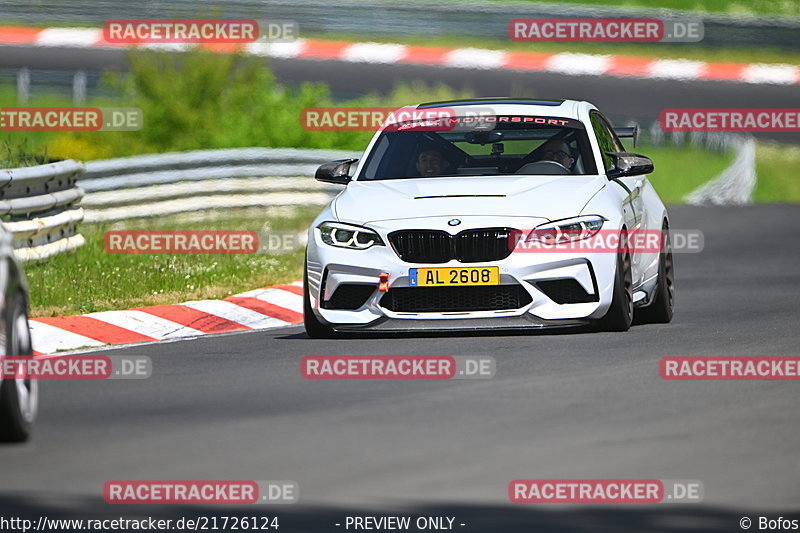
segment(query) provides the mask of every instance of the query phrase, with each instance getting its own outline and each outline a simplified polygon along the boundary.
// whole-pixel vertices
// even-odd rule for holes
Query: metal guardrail
[[[699,187],[684,197],[684,201],[691,205],[747,205],[753,203],[753,193],[757,184],[756,165],[756,141],[751,137],[735,137],[732,143],[736,151],[736,156],[731,165],[715,178]]]
[[[307,206],[326,205],[341,188],[314,181],[310,178],[321,163],[356,156],[353,152],[303,149],[242,148],[171,153],[92,161],[85,164],[72,160],[25,168],[0,170],[0,211],[4,226],[12,235],[16,255],[22,261],[39,260],[80,247],[85,243],[77,228],[79,222],[98,222],[167,215],[184,212],[244,207]]]
[[[93,0],[91,12],[64,2],[58,5],[51,2],[38,5],[27,0],[5,0],[0,8],[0,18],[39,24],[57,21],[65,23],[81,22],[100,25],[108,19],[195,18],[213,12],[218,18],[248,18],[298,21],[301,33],[327,33],[375,35],[412,35],[423,37],[434,35],[463,35],[500,38],[507,38],[507,23],[514,18],[589,17],[648,17],[701,19],[704,23],[705,34],[702,46],[759,48],[768,47],[795,50],[800,48],[800,17],[791,17],[713,14],[679,10],[624,6],[599,6],[545,2],[466,0],[407,0],[401,3],[390,0],[341,0],[334,3],[323,0],[240,0],[222,3],[217,0],[199,0],[164,3],[156,2],[129,2],[122,0]]]
[[[79,204],[84,193],[76,183],[85,165],[72,159],[49,164],[15,169],[0,169],[0,210],[5,228],[12,234],[15,253],[20,261],[40,260],[62,252],[76,249],[84,243],[83,237],[77,232],[77,226],[85,214]]]
[[[82,202],[86,222],[96,222],[121,220],[130,218],[160,216],[184,212],[241,207],[317,205],[325,205],[340,189],[335,186],[322,184],[311,179],[317,167],[324,162],[355,156],[352,152],[325,150],[282,148],[243,148],[239,149],[207,150],[139,156],[88,162],[79,183],[86,193]]]

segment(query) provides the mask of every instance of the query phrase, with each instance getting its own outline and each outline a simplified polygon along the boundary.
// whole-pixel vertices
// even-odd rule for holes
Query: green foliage
[[[756,155],[756,166],[757,182],[753,197],[756,202],[775,203],[793,203],[800,202],[800,178],[800,147],[783,144],[765,142],[758,145]]]
[[[800,0],[784,0],[780,1],[768,0],[749,0],[745,1],[727,0],[598,0],[561,0],[565,3],[572,3],[603,6],[621,6],[647,8],[661,8],[712,13],[725,13],[735,15],[788,15],[793,16],[800,15]],[[495,0],[501,2],[507,0]]]
[[[259,209],[225,210],[218,218],[209,218],[212,212],[191,221],[187,215],[175,215],[101,224],[86,224],[80,229],[87,243],[75,252],[54,256],[43,262],[26,264],[25,269],[30,289],[31,316],[60,316],[150,305],[167,304],[196,299],[216,299],[260,287],[295,281],[302,273],[304,250],[279,255],[253,254],[248,255],[220,254],[183,255],[179,254],[108,254],[104,248],[104,233],[109,230],[250,230],[259,232],[263,230],[300,230],[306,228],[317,214],[317,208],[304,208],[288,211],[275,208],[271,210]]]
[[[418,102],[422,99],[445,99],[469,96],[469,91],[455,91],[442,84],[430,87],[420,81],[398,85],[388,96],[370,95],[334,105],[327,84],[305,83],[290,89],[279,84],[263,59],[234,54],[218,54],[198,50],[181,54],[134,50],[128,54],[130,74],[105,73],[104,84],[122,96],[122,102],[114,104],[141,108],[144,118],[143,129],[131,132],[77,132],[58,135],[50,142],[53,153],[63,157],[87,158],[118,157],[144,153],[255,146],[276,147],[295,147],[363,150],[374,132],[348,131],[308,131],[302,128],[300,121],[302,110],[309,107],[340,106],[402,106]]]
[[[40,150],[32,146],[27,138],[18,139],[7,138],[0,141],[0,168],[18,168],[39,165],[48,162],[46,149]]]
[[[683,203],[683,198],[689,193],[715,177],[731,164],[734,156],[732,152],[721,153],[709,151],[703,148],[690,145],[676,146],[667,145],[651,146],[644,144],[636,147],[633,151],[648,156],[653,160],[655,171],[647,177],[663,201],[668,204],[674,204]]]

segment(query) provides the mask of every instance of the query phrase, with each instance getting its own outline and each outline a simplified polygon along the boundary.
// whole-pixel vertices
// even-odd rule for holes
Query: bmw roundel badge
[[[451,226],[456,226],[461,224],[461,220],[457,219],[452,219],[448,221],[448,225]]]

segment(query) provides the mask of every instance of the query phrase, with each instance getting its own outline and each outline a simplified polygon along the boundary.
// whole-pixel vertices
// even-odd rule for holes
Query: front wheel
[[[38,384],[36,380],[25,377],[18,379],[5,379],[0,382],[0,442],[25,442],[29,437],[38,409]],[[18,295],[8,312],[6,343],[6,353],[11,356],[32,356],[32,349],[25,300]]]
[[[673,258],[669,228],[665,223],[662,229],[664,240],[663,250],[659,257],[659,267],[655,298],[651,304],[636,311],[636,317],[637,323],[669,323],[672,319],[674,311],[675,293],[675,287]]]
[[[617,254],[617,261],[612,303],[605,316],[598,321],[598,327],[603,331],[614,331],[621,332],[630,330],[633,320],[633,310],[631,258],[628,244],[623,244]],[[627,235],[623,233],[621,243],[627,243]]]

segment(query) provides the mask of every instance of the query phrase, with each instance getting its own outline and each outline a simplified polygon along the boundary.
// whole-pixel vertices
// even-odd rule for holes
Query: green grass
[[[635,148],[628,147],[631,151],[648,156],[653,160],[655,170],[648,178],[664,202],[669,204],[682,203],[684,196],[704,183],[715,177],[729,165],[734,157],[732,153],[721,153],[709,152],[702,148],[687,145],[681,146],[656,146],[640,145]]]
[[[0,141],[0,169],[13,168],[19,168],[40,165],[49,162],[47,155],[45,150],[41,150],[30,145],[26,138],[12,140],[7,138]]]
[[[689,11],[712,13],[724,13],[738,15],[746,14],[761,15],[800,15],[800,2],[796,0],[749,0],[745,1],[715,0],[559,0],[559,3],[588,5],[593,6],[619,6],[649,8],[664,8]],[[492,0],[498,2],[503,2],[508,0]],[[526,0],[532,2],[537,0]]]
[[[759,143],[756,154],[756,166],[757,182],[754,194],[754,201],[762,203],[779,203],[800,202],[800,147],[775,144],[771,143]]]
[[[13,168],[19,164],[25,166],[49,159],[57,160],[67,158],[86,160],[105,157],[103,150],[88,143],[76,145],[77,151],[71,151],[68,139],[72,138],[72,133],[45,131],[0,131],[0,168]],[[13,84],[0,85],[0,108],[13,107],[74,107],[71,97],[64,93],[40,90],[33,91],[28,102],[22,103],[18,102],[16,89]],[[101,96],[92,99],[84,106],[89,107],[111,107],[124,106],[124,97]],[[95,136],[104,135],[110,137],[121,132],[86,132],[87,138],[90,134]]]
[[[303,33],[304,38],[354,42],[375,42],[437,47],[468,47],[498,50],[546,53],[572,53],[621,55],[650,57],[656,59],[683,59],[712,62],[733,63],[761,63],[800,64],[800,51],[783,50],[768,48],[711,48],[699,43],[652,44],[618,43],[532,43],[511,41],[506,34],[499,35],[496,39],[478,36],[434,35],[407,36],[401,35],[379,35],[350,33],[346,34],[338,33]]]
[[[0,131],[0,141],[7,139],[16,144],[24,141],[40,151],[45,151],[54,158],[72,158],[84,161],[149,153],[258,146],[358,150],[364,150],[374,131],[310,131],[301,127],[300,119],[303,108],[334,106],[328,85],[320,83],[287,87],[279,84],[263,59],[198,51],[181,54],[172,54],[139,51],[128,53],[127,57],[131,70],[130,76],[106,73],[104,88],[113,95],[90,99],[86,107],[137,107],[144,115],[144,126],[138,131],[29,132]],[[431,84],[418,81],[397,84],[388,95],[369,94],[335,105],[355,107],[387,106],[398,107],[417,101],[454,99],[472,96],[469,91],[453,89],[441,83]],[[67,96],[42,92],[33,93],[29,106],[67,107],[73,105]],[[18,106],[14,88],[9,84],[0,87],[0,108]]]
[[[174,229],[203,230],[234,229],[260,231],[266,227],[272,230],[300,230],[308,227],[320,209],[304,208],[289,210],[238,210],[221,214],[216,218],[181,215],[127,221],[110,224],[84,225],[80,229],[87,243],[75,252],[52,257],[46,262],[26,265],[26,274],[30,286],[31,316],[60,316],[159,304],[171,304],[194,299],[216,299],[264,286],[295,281],[302,276],[303,250],[281,255],[252,254],[248,255],[129,255],[105,253],[102,237],[107,230],[135,229],[168,230]]]
[[[46,161],[48,153],[46,142],[54,137],[54,132],[24,132],[4,131],[0,130],[0,168],[15,168],[37,164]],[[54,94],[38,94],[29,103],[23,104],[18,103],[16,90],[13,84],[0,85],[0,108],[24,106],[60,107],[73,105],[71,100],[62,95]]]

